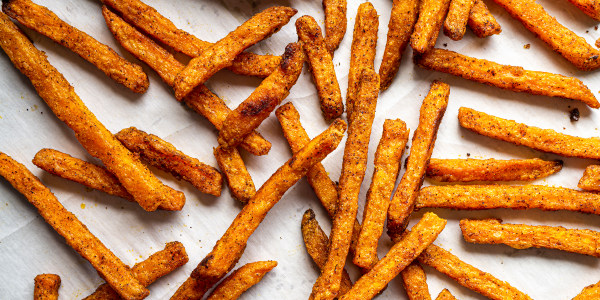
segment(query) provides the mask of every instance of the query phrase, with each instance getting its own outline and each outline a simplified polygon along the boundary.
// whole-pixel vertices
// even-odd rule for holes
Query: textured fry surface
[[[500,24],[496,20],[487,7],[483,0],[476,0],[469,14],[468,25],[469,27],[477,37],[482,38],[497,34],[500,34],[502,30]]]
[[[57,300],[59,295],[58,291],[61,283],[61,277],[55,274],[39,274],[34,279],[34,293],[33,300]]]
[[[487,159],[483,160],[477,159],[432,159],[427,167],[426,176],[434,180],[442,182],[460,182],[483,181],[531,181],[548,176],[560,171],[563,165],[563,161],[546,161],[539,159],[517,159],[507,160]]]
[[[598,21],[600,21],[600,1],[596,0],[569,0],[569,2],[570,2],[581,10],[586,14],[592,18]]]
[[[443,24],[449,8],[451,0],[421,0],[419,7],[419,16],[413,32],[411,38],[410,44],[414,51],[418,53],[425,53],[432,49],[435,45],[441,28]]]
[[[207,299],[210,300],[217,300],[236,299],[242,295],[246,290],[255,285],[270,271],[277,266],[277,261],[261,261],[259,262],[249,263],[239,268],[226,278],[218,285]]]
[[[458,300],[446,289],[445,289],[440,292],[441,293],[437,296],[436,300]]]
[[[414,261],[409,265],[400,273],[402,277],[403,283],[404,288],[407,293],[409,300],[431,300],[431,296],[429,292],[426,275],[423,269],[418,262]]]
[[[239,152],[235,147],[231,148],[225,148],[220,146],[214,149],[214,155],[221,171],[222,171],[227,181],[228,186],[233,197],[243,203],[248,202],[256,193],[256,189],[253,180],[246,167]]]
[[[444,34],[454,40],[461,40],[465,34],[468,21],[470,13],[475,2],[475,0],[451,0],[448,12],[444,24]]]
[[[600,165],[589,165],[585,170],[583,175],[578,184],[578,188],[588,191],[600,192]]]
[[[346,33],[347,21],[347,0],[323,0],[322,3],[325,15],[325,37],[328,50],[333,57],[333,52],[339,47],[339,46]]]

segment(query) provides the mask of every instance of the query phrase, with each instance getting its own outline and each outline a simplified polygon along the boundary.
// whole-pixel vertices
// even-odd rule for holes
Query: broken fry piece
[[[426,53],[435,46],[440,30],[443,24],[449,8],[451,0],[421,0],[419,7],[419,16],[412,35],[410,44],[414,51],[418,53]]]
[[[347,0],[323,0],[322,4],[325,16],[325,39],[327,46],[327,48],[332,57],[334,52],[339,46],[346,32],[347,23],[347,19],[346,15],[347,11]]]
[[[249,263],[236,270],[218,285],[207,299],[208,300],[231,300],[238,299],[244,292],[257,283],[270,271],[277,266],[277,261],[258,261],[260,262]]]
[[[40,274],[35,277],[34,282],[35,284],[34,289],[34,293],[33,300],[57,300],[59,295],[58,291],[61,284],[61,279],[59,275],[53,274]]]
[[[600,21],[600,2],[596,0],[569,0],[569,2],[570,2],[577,7],[586,14],[592,18],[598,21]]]
[[[407,293],[409,300],[431,300],[431,296],[429,292],[426,275],[423,269],[417,261],[414,261],[409,265],[400,273],[402,277],[403,283],[404,288]]]
[[[546,161],[539,159],[518,159],[506,160],[488,159],[484,160],[474,159],[432,159],[427,167],[426,176],[436,181],[445,182],[461,182],[484,181],[531,181],[551,175],[561,170],[564,163],[560,160],[552,161]]]
[[[589,165],[585,170],[583,175],[578,184],[579,188],[587,191],[600,192],[600,165]]]
[[[255,185],[238,151],[235,147],[229,148],[225,148],[220,146],[214,149],[214,155],[219,166],[219,167],[225,176],[231,193],[233,197],[243,203],[247,203],[256,193]]]
[[[483,0],[475,0],[474,6],[472,8],[469,14],[468,23],[467,23],[469,27],[477,37],[482,38],[497,34],[500,34],[502,30],[500,24],[496,20],[487,7]]]
[[[445,289],[440,292],[441,293],[437,296],[436,300],[458,300],[446,289]]]
[[[466,28],[471,10],[474,5],[475,0],[451,0],[448,12],[444,24],[444,34],[454,40],[461,40],[466,32]]]

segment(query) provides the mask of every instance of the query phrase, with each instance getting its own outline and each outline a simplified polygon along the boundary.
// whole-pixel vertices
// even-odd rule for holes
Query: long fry
[[[468,21],[468,25],[475,35],[480,38],[484,38],[496,34],[500,34],[502,30],[500,24],[496,20],[487,7],[483,0],[475,0],[475,3],[470,12]]]
[[[475,0],[451,0],[447,16],[444,23],[444,34],[454,40],[461,40],[466,32],[466,28],[471,10],[475,3]]]
[[[407,293],[409,300],[431,300],[431,296],[429,292],[426,275],[423,269],[417,261],[414,261],[409,265],[400,273],[402,277],[403,283],[404,288]]]
[[[436,300],[458,300],[446,289],[445,289],[441,291],[437,297]]]
[[[578,184],[578,188],[588,191],[600,192],[600,165],[589,165],[585,170],[583,175]]]
[[[442,182],[460,182],[483,181],[531,181],[551,175],[561,170],[564,163],[560,160],[552,161],[546,161],[539,159],[518,159],[506,160],[488,159],[484,160],[474,159],[432,159],[427,167],[426,176],[434,180]]]
[[[213,291],[207,300],[233,300],[239,297],[248,289],[259,282],[263,277],[277,265],[277,261],[258,261],[260,262],[249,263],[239,268],[221,282]]]
[[[436,138],[438,129],[446,109],[450,91],[450,87],[445,83],[438,81],[434,81],[431,85],[430,91],[424,100],[421,107],[420,112],[419,124],[414,134],[405,172],[393,197],[388,210],[387,222],[388,234],[395,242],[400,236],[406,227],[408,219],[414,208],[416,199],[424,178],[427,166],[432,153]]]
[[[325,38],[328,50],[332,57],[334,52],[339,46],[346,32],[347,24],[347,19],[346,15],[347,11],[347,0],[323,0],[322,4],[325,16]]]
[[[219,166],[226,178],[231,193],[234,198],[244,203],[248,202],[255,195],[256,191],[254,183],[238,151],[235,147],[231,148],[225,148],[220,146],[214,149],[214,155]]]
[[[600,2],[596,0],[569,0],[569,2],[570,2],[581,10],[586,14],[592,18],[598,21],[600,21]]]
[[[61,279],[59,275],[53,274],[40,274],[35,277],[34,282],[34,293],[33,300],[57,300],[59,295],[58,291],[61,284]]]
[[[439,33],[440,29],[442,26],[450,5],[450,0],[421,0],[419,8],[419,16],[412,35],[410,44],[414,51],[418,53],[426,53],[435,46]]]

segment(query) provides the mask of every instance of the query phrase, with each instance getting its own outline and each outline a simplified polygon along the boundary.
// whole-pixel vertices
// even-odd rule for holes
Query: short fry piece
[[[475,0],[451,0],[448,12],[444,24],[444,34],[454,40],[461,40],[466,32],[466,28],[470,13],[475,2]]]
[[[426,53],[435,46],[437,39],[450,5],[450,0],[421,0],[418,19],[411,37],[411,47],[418,53]]]
[[[339,46],[346,33],[347,23],[347,0],[323,0],[322,3],[325,15],[325,38],[328,50],[332,57],[334,52]]]
[[[458,300],[446,289],[445,289],[440,292],[441,293],[437,296],[436,300]]]
[[[578,188],[588,191],[600,192],[600,165],[589,165],[585,170],[583,175],[578,184]]]
[[[235,147],[231,148],[225,148],[220,146],[214,149],[214,155],[219,166],[219,167],[225,176],[231,193],[234,198],[244,203],[248,202],[256,193],[255,185],[238,151]]]
[[[208,300],[232,300],[237,299],[248,289],[259,282],[267,273],[277,266],[277,261],[258,261],[260,262],[249,263],[236,270],[218,285],[207,299]]]
[[[559,133],[550,129],[543,129],[509,120],[504,119],[473,110],[469,108],[461,107],[459,111],[458,119],[461,126],[479,134],[518,145],[522,145],[537,150],[556,154],[568,157],[574,157],[596,159],[600,159],[600,138],[595,137],[585,138],[577,137]]]
[[[482,38],[497,34],[500,34],[502,30],[500,24],[496,20],[487,7],[483,0],[475,0],[475,3],[470,12],[468,22],[469,27],[477,37]]]
[[[570,2],[577,7],[586,14],[592,18],[598,21],[600,21],[600,3],[596,0],[569,0],[569,2]]]
[[[431,300],[431,296],[429,292],[426,275],[423,269],[417,261],[414,261],[409,265],[400,273],[402,277],[403,281],[403,285],[407,293],[409,300]]]
[[[426,176],[434,180],[442,182],[461,182],[484,181],[531,181],[551,175],[561,170],[564,163],[560,160],[552,161],[546,161],[539,159],[518,159],[506,160],[488,159],[484,160],[474,159],[433,159],[432,157],[427,168]]]
[[[34,300],[57,300],[59,295],[58,291],[61,284],[61,279],[59,275],[53,274],[41,274],[36,276],[34,280],[35,284],[34,289]]]

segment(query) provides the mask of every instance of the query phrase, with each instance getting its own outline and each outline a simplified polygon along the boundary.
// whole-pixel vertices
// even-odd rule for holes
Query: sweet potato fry
[[[297,11],[288,7],[271,7],[257,14],[230,33],[225,37],[205,50],[198,56],[192,59],[188,65],[183,70],[178,73],[174,83],[175,95],[178,100],[180,100],[192,91],[195,87],[204,82],[218,71],[231,65],[236,56],[249,47],[273,34],[286,24]]]
[[[496,20],[487,7],[483,0],[475,0],[475,3],[471,10],[467,24],[469,27],[477,37],[482,38],[497,34],[500,34],[502,30],[500,24]]]
[[[135,278],[127,266],[116,256],[78,220],[76,216],[65,209],[48,188],[43,185],[26,167],[14,160],[9,156],[0,152],[0,176],[4,177],[15,189],[25,196],[30,203],[35,206],[39,213],[44,219],[51,226],[65,239],[67,244],[80,254],[84,259],[88,260],[103,278],[125,299],[142,299],[150,293]]]
[[[446,289],[445,289],[441,291],[437,297],[436,300],[458,300]]]
[[[546,161],[537,159],[518,159],[506,160],[488,159],[484,160],[474,159],[431,159],[427,168],[426,176],[434,180],[442,182],[461,182],[484,181],[531,181],[551,175],[561,170],[564,163],[560,160],[552,161]]]
[[[243,203],[247,203],[256,193],[255,185],[238,151],[235,147],[231,148],[224,148],[220,146],[214,149],[214,155],[220,168],[225,176],[232,196]]]
[[[126,189],[143,208],[148,211],[154,211],[162,202],[176,202],[185,201],[183,193],[174,190],[164,185],[130,152],[118,141],[112,135],[85,105],[75,93],[73,88],[68,82],[47,60],[45,54],[34,47],[28,39],[5,14],[0,14],[0,45],[7,54],[17,69],[28,77],[41,97],[60,120],[64,122],[74,131],[77,138],[83,146],[91,155],[100,159],[111,173],[115,175]]]
[[[586,14],[592,18],[598,21],[600,21],[600,2],[596,0],[569,0],[569,2],[570,2],[577,7]]]
[[[431,85],[429,93],[424,100],[420,110],[419,124],[414,134],[405,172],[393,197],[388,210],[388,224],[387,222],[388,235],[396,242],[406,227],[408,219],[414,208],[418,192],[421,187],[429,160],[431,156],[437,135],[437,132],[447,106],[450,88],[447,84],[439,81],[434,81]]]
[[[332,57],[334,52],[339,46],[346,33],[347,23],[347,19],[346,15],[347,11],[347,0],[323,0],[322,4],[323,6],[325,17],[325,39],[328,50]]]
[[[444,24],[444,34],[454,40],[461,40],[466,32],[466,28],[471,10],[474,5],[475,0],[451,0],[448,12]]]
[[[459,110],[459,122],[461,126],[479,134],[518,145],[526,146],[536,150],[552,153],[568,157],[574,157],[596,159],[600,159],[600,138],[595,137],[585,138],[572,136],[560,133],[550,129],[543,129],[509,120],[504,119],[473,110],[473,109],[462,107]]]
[[[426,53],[435,46],[440,30],[443,24],[449,8],[451,0],[421,0],[419,8],[419,16],[412,35],[410,44],[414,51],[418,53]]]
[[[531,299],[529,296],[518,290],[506,282],[500,280],[488,273],[482,271],[464,262],[449,252],[433,244],[424,250],[418,258],[419,262],[427,265],[448,276],[462,285],[491,299],[505,300],[512,299]]]
[[[598,283],[590,285],[586,287],[576,296],[571,300],[592,300],[599,299],[600,295],[600,282],[598,282]]]
[[[402,239],[393,246],[390,250],[367,274],[363,275],[345,295],[340,298],[340,300],[358,299],[370,299],[377,295],[385,286],[415,259],[426,248],[435,240],[446,224],[446,220],[439,218],[433,213],[426,213],[420,221],[409,231],[404,235]]]
[[[466,56],[452,51],[436,48],[422,55],[415,55],[415,62],[422,68],[447,73],[470,80],[517,92],[523,92],[536,95],[542,95],[554,97],[561,97],[580,101],[593,108],[599,108],[600,104],[588,87],[577,78],[544,72],[526,70],[521,67],[505,65],[486,60]]]
[[[59,295],[58,291],[61,284],[61,279],[59,275],[53,274],[40,274],[35,277],[34,282],[35,284],[34,289],[34,293],[33,300],[57,300]]]
[[[237,299],[248,289],[259,282],[267,273],[277,266],[277,261],[258,261],[260,262],[248,263],[235,271],[221,282],[213,291],[207,300],[232,300]]]
[[[383,126],[383,133],[375,154],[374,171],[370,187],[367,193],[367,198],[363,214],[363,220],[353,261],[358,266],[364,269],[369,269],[378,261],[377,250],[378,242],[383,232],[384,225],[391,197],[400,168],[400,162],[408,139],[409,133],[405,123],[399,119],[394,120],[386,119]]]
[[[600,165],[589,165],[585,170],[583,175],[578,184],[579,188],[587,191],[600,192]]]
[[[403,283],[404,288],[407,293],[409,300],[431,300],[431,296],[429,292],[428,285],[426,279],[426,275],[423,269],[416,260],[409,265],[400,273],[402,277]]]
[[[94,65],[112,79],[137,93],[143,93],[148,89],[149,81],[141,66],[132,63],[119,56],[115,51],[106,45],[101,43],[84,32],[66,23],[46,7],[38,5],[28,0],[6,0],[2,2],[2,9],[6,14],[15,19],[25,26],[38,32],[48,37],[57,43],[69,49],[77,54],[81,57]]]

